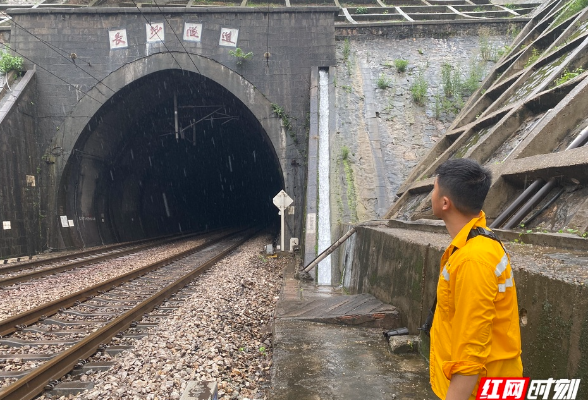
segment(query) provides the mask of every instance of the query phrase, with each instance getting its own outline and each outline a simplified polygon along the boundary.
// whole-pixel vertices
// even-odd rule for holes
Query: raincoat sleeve
[[[454,295],[454,307],[455,313],[453,318],[452,329],[451,360],[444,362],[442,366],[444,375],[450,380],[453,374],[469,375],[486,374],[486,361],[490,353],[492,342],[492,324],[496,314],[494,301],[498,292],[497,280],[493,268],[477,261],[466,260],[452,272],[450,278],[451,291]]]

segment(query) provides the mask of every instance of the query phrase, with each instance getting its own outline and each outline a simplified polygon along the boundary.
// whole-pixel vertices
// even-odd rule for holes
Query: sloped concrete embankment
[[[524,375],[535,379],[550,378],[588,378],[588,274],[588,241],[569,236],[537,234],[521,236],[511,232],[500,232],[501,237],[519,242],[506,242],[507,247],[511,256],[518,297],[523,348]],[[358,228],[351,264],[348,289],[354,293],[370,293],[384,302],[396,306],[401,312],[403,321],[411,333],[417,333],[417,329],[423,322],[433,301],[439,273],[439,261],[445,247],[451,241],[442,226],[430,226],[392,221],[388,224],[395,226],[363,227]],[[530,243],[562,244],[568,248],[542,246]],[[580,388],[579,398],[586,398],[586,389]],[[428,356],[428,347],[426,342],[422,350],[424,356]]]

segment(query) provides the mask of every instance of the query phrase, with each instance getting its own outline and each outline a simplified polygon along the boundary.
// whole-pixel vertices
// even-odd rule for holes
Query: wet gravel
[[[78,379],[94,382],[94,388],[78,395],[58,398],[83,400],[102,399],[179,399],[189,381],[217,380],[220,399],[266,399],[272,361],[272,326],[273,312],[281,287],[282,269],[292,259],[286,258],[272,259],[262,254],[263,245],[270,242],[272,238],[266,236],[251,240],[197,279],[180,296],[184,301],[171,300],[162,306],[180,306],[167,317],[156,316],[162,310],[156,310],[139,323],[158,322],[158,326],[149,328],[148,335],[140,340],[127,337],[113,339],[110,345],[133,345],[134,347],[112,358],[108,355],[97,355],[90,361],[114,361],[114,366],[108,371],[85,374],[81,378],[68,376],[64,380]],[[45,395],[38,399],[51,398]]]
[[[184,242],[165,245],[103,262],[28,281],[5,287],[0,292],[0,320],[8,318],[46,303],[82,290],[104,281],[114,278],[145,266],[149,264],[189,249],[204,243],[204,239],[191,239]]]

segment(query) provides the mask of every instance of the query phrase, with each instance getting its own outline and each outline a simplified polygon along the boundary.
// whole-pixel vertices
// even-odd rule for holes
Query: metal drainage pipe
[[[511,229],[517,225],[543,198],[556,184],[555,182],[555,178],[551,178],[526,204],[522,206],[518,212],[504,225],[504,229]],[[526,201],[530,194],[544,182],[542,179],[537,179],[501,214],[496,219],[490,226],[492,228],[499,228],[512,212],[521,206],[521,204]],[[578,135],[568,146],[565,150],[569,150],[583,146],[588,139],[588,127],[585,127]],[[533,190],[528,190],[532,188],[533,186]]]
[[[504,226],[504,229],[511,229],[518,225],[521,220],[538,204],[539,204],[544,197],[556,186],[556,178],[551,178],[533,197],[518,210]]]
[[[534,193],[541,188],[541,186],[546,182],[542,179],[537,179],[516,199],[510,204],[508,208],[501,213],[490,225],[490,228],[498,228],[518,209],[519,209],[524,202],[531,198]]]
[[[303,269],[303,272],[308,272],[312,270],[316,266],[325,258],[335,250],[351,236],[357,231],[357,227],[352,227],[348,232],[326,249],[316,258]]]

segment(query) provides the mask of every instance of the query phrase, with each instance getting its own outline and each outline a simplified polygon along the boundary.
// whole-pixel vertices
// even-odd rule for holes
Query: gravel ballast
[[[142,322],[157,320],[159,325],[150,329],[148,336],[138,340],[116,339],[110,344],[131,343],[134,347],[112,358],[106,354],[94,357],[91,361],[113,361],[114,365],[110,370],[82,375],[81,380],[94,382],[94,388],[74,396],[51,397],[46,394],[39,399],[147,399],[151,400],[179,399],[189,381],[216,380],[219,388],[219,399],[267,399],[272,355],[272,322],[274,309],[280,293],[282,271],[291,258],[269,258],[262,254],[263,245],[271,242],[270,236],[261,236],[247,242],[232,254],[217,264],[186,288],[188,295],[180,293],[185,299],[169,318],[144,318]],[[68,376],[64,380],[72,380],[80,378]]]
[[[205,243],[203,239],[197,238],[177,243],[169,244],[117,258],[59,273],[53,275],[24,282],[9,286],[0,291],[0,319],[6,319],[14,315],[18,314],[100,283],[140,268],[165,258]]]

